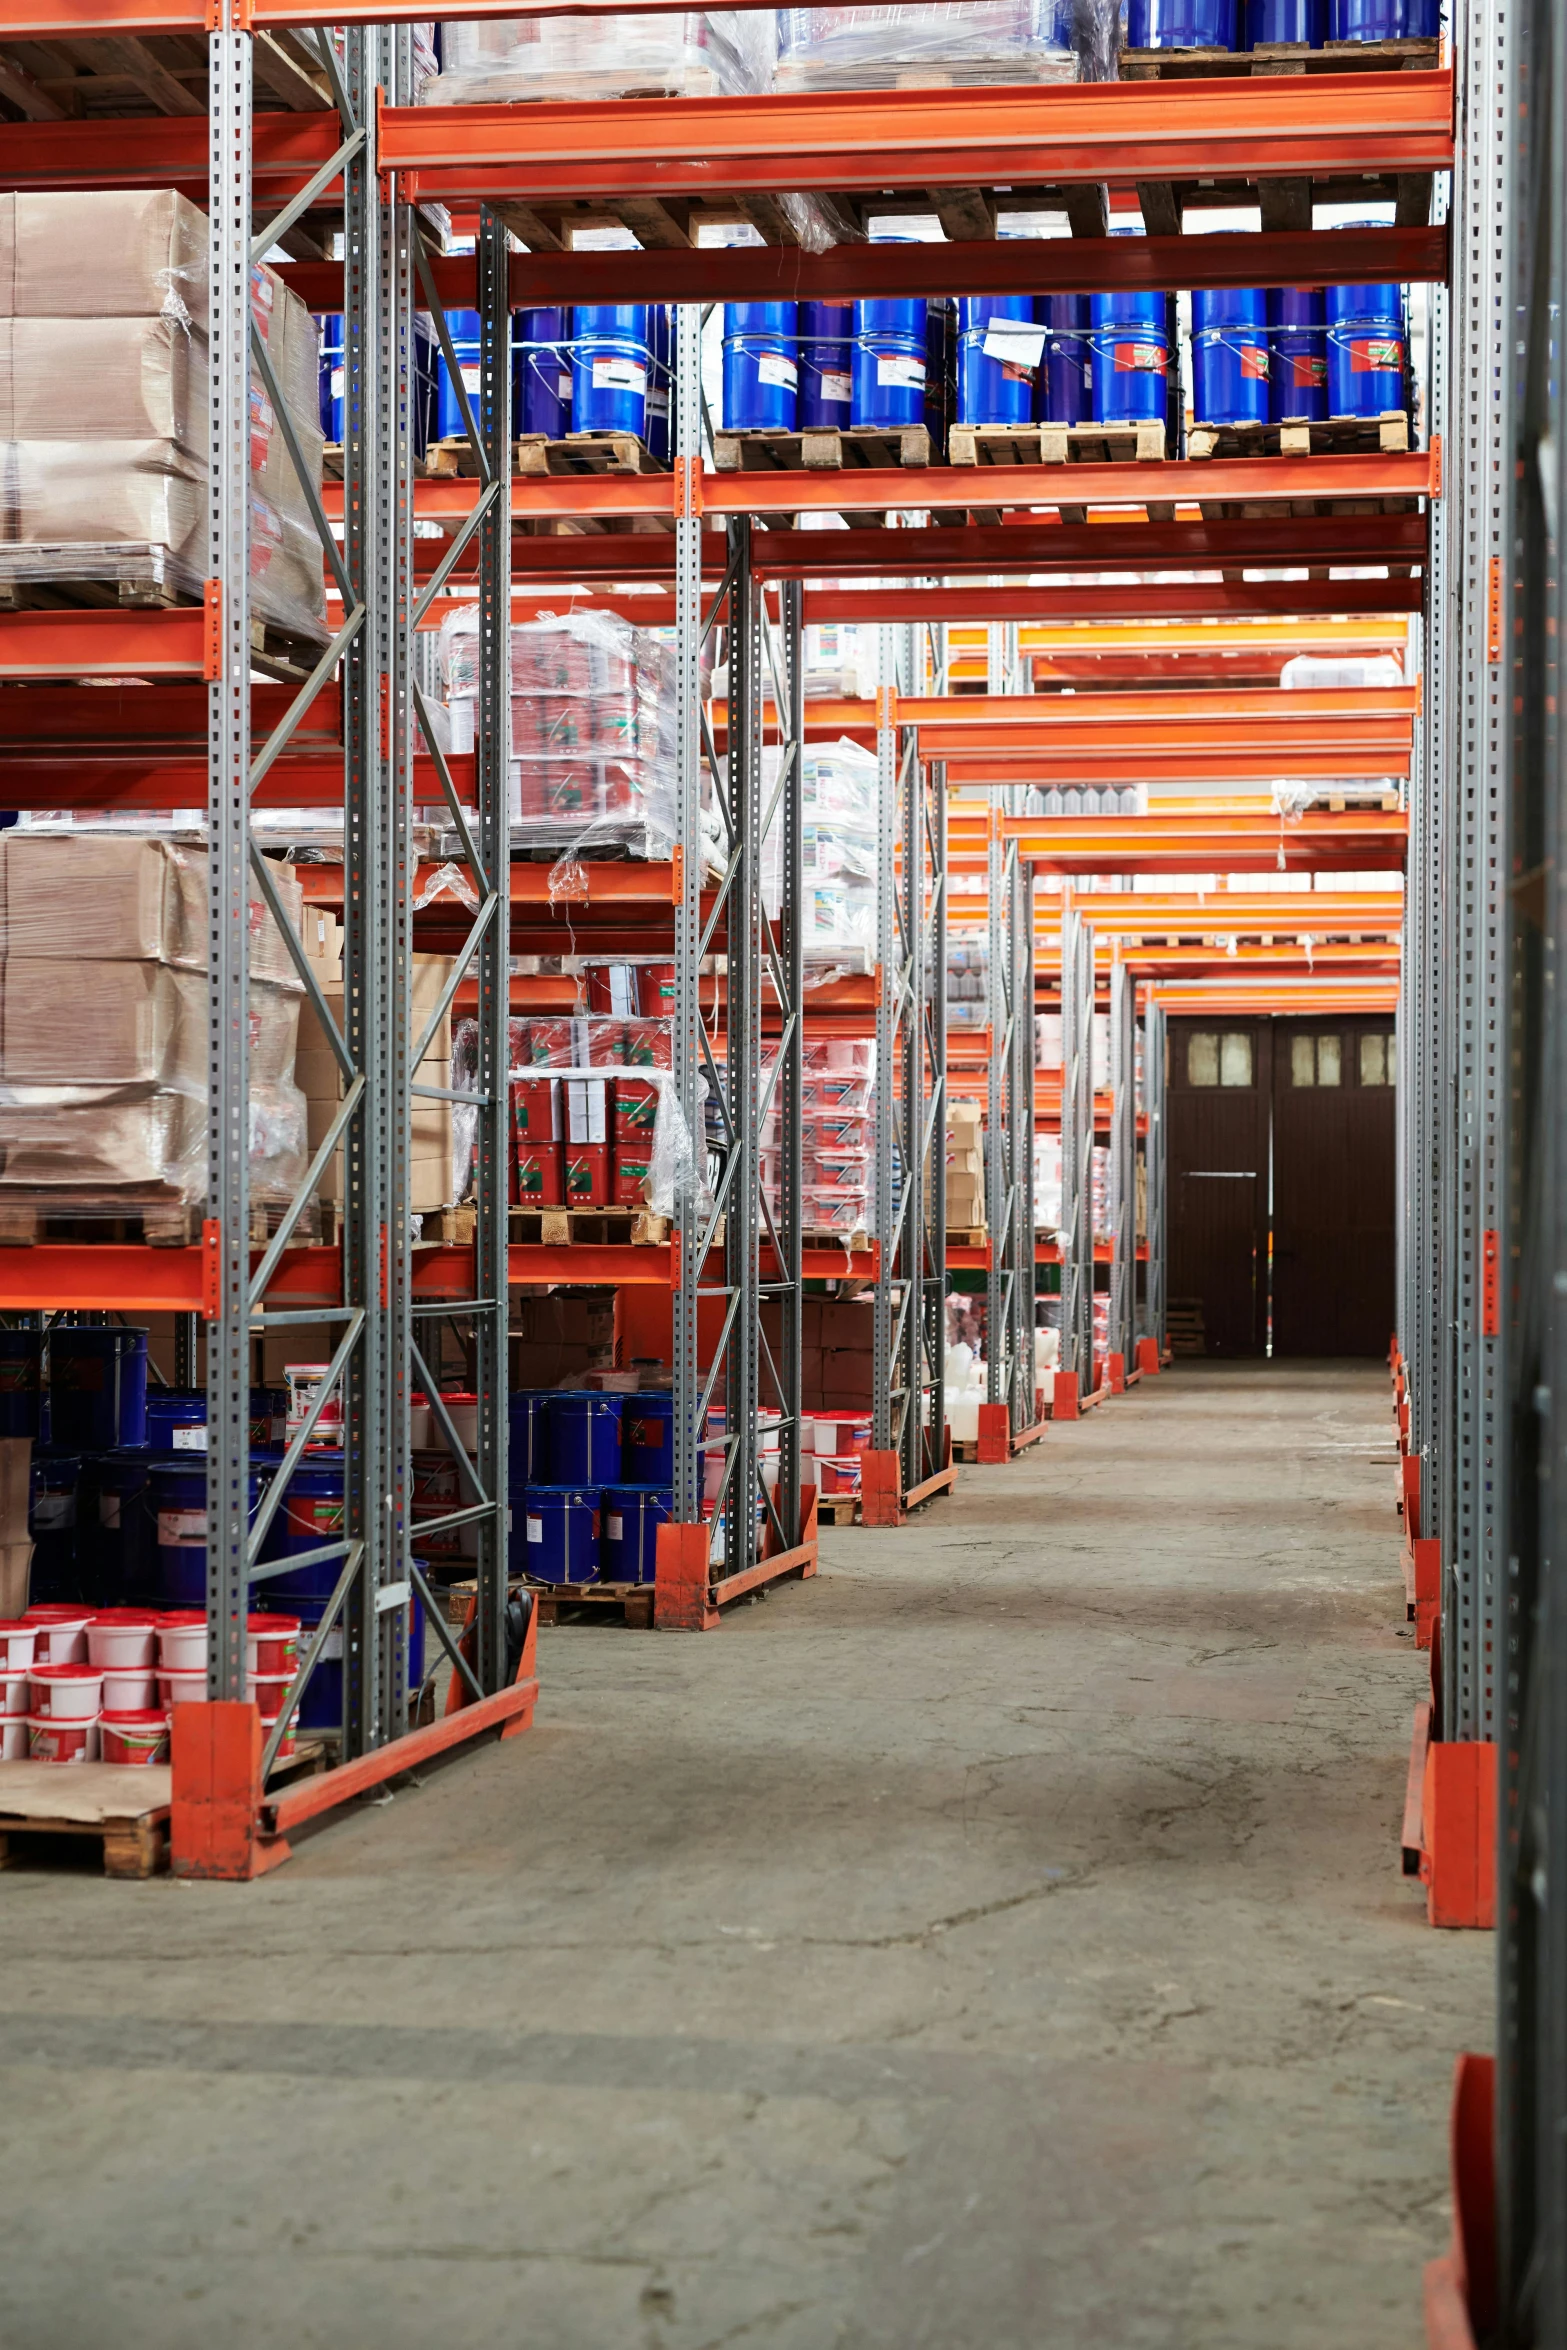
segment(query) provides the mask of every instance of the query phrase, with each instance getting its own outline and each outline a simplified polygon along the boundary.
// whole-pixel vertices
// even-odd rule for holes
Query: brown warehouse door
[[[1169,1024],[1169,1300],[1175,1342],[1214,1355],[1324,1356],[1379,1355],[1386,1349],[1393,1314],[1396,1048],[1390,1019],[1360,1018],[1335,1021],[1261,1020],[1217,1026],[1175,1019]]]

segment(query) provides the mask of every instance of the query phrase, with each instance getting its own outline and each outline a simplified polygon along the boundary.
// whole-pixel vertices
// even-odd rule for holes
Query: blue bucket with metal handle
[[[598,1487],[621,1476],[623,1396],[587,1391],[559,1391],[546,1397],[546,1414],[551,1482],[561,1486]]]
[[[672,1484],[674,1472],[674,1403],[672,1395],[649,1391],[624,1398],[621,1477],[627,1482],[660,1486]]]
[[[1285,45],[1318,49],[1323,46],[1327,24],[1327,0],[1246,0],[1245,15],[1246,48],[1251,50],[1270,45]]]
[[[1269,411],[1269,346],[1264,289],[1226,288],[1193,292],[1193,415],[1197,424],[1226,425],[1267,422]]]
[[[49,1332],[50,1442],[57,1449],[71,1451],[104,1450],[147,1442],[147,1330],[114,1326],[56,1327]]]
[[[205,1459],[175,1454],[164,1458],[149,1456],[145,1503],[152,1520],[158,1597],[169,1607],[205,1608],[207,1601],[207,1467]],[[249,1520],[253,1522],[273,1464],[249,1469],[248,1490]]]
[[[1405,331],[1402,292],[1397,284],[1328,286],[1325,290],[1328,415],[1370,418],[1405,407]]]
[[[318,369],[320,430],[329,443],[340,446],[343,440],[343,406],[345,373],[344,314],[316,314],[319,337],[319,356]]]
[[[870,299],[855,302],[855,333],[852,370],[852,424],[859,429],[901,429],[924,421],[927,372],[926,305],[922,299]]]
[[[345,1527],[344,1460],[342,1452],[312,1452],[296,1467],[269,1527],[263,1549],[263,1559],[271,1561],[318,1549],[342,1541]],[[264,1587],[269,1605],[330,1599],[343,1570],[342,1557],[326,1559],[268,1580]]]
[[[1234,50],[1237,46],[1239,0],[1126,0],[1126,46],[1135,48]]]
[[[28,1531],[33,1545],[29,1594],[32,1604],[80,1597],[80,1566],[77,1549],[78,1493],[82,1465],[79,1455],[33,1454],[30,1470]]]
[[[540,434],[551,439],[564,438],[570,429],[572,388],[569,311],[563,305],[520,310],[513,319],[513,428],[520,434]]]
[[[796,304],[792,302],[756,302],[725,305],[722,358],[722,408],[725,428],[734,431],[794,431],[798,405],[798,365],[796,355]]]
[[[807,300],[797,304],[799,369],[798,422],[800,430],[846,426],[852,419],[853,304],[849,301]]]
[[[1070,426],[1091,421],[1093,408],[1092,380],[1091,303],[1086,293],[1042,297],[1046,332],[1044,363],[1037,383],[1036,414],[1038,421]]]
[[[448,310],[446,322],[461,381],[476,424],[480,421],[479,409],[481,378],[481,317],[476,310]],[[441,439],[465,437],[466,431],[455,379],[444,352],[437,347],[436,435]]]
[[[549,1482],[551,1474],[547,1411],[552,1391],[513,1391],[509,1397],[508,1488],[511,1499],[520,1496],[530,1484]]]
[[[1287,287],[1267,289],[1267,311],[1269,342],[1269,414],[1272,422],[1321,421],[1328,416],[1326,303],[1323,287]]]
[[[1329,0],[1328,37],[1334,41],[1374,43],[1394,40],[1436,38],[1440,28],[1439,0]]]
[[[148,1603],[159,1599],[154,1519],[148,1498],[153,1456],[149,1451],[123,1451],[83,1458],[76,1499],[77,1545],[84,1581],[103,1605]]]
[[[514,1516],[508,1557],[513,1570],[523,1572],[532,1581],[555,1585],[591,1585],[600,1579],[599,1561],[601,1488],[565,1485],[531,1486]]]
[[[674,339],[673,311],[668,304],[652,304],[649,311],[651,361],[646,407],[646,438],[652,456],[666,462],[672,458],[674,425],[672,412]]]
[[[572,373],[573,431],[578,433],[618,431],[644,437],[647,420],[647,401],[653,356],[649,338],[649,309],[647,304],[578,305],[573,312]]]
[[[967,425],[1026,426],[1033,420],[1036,381],[1043,352],[1044,330],[1034,323],[1034,298],[1024,295],[962,297],[959,302],[959,343],[956,422]]]
[[[1165,295],[1159,292],[1118,291],[1092,294],[1090,334],[1093,383],[1093,422],[1100,424],[1166,420],[1170,341]]]
[[[650,1585],[656,1581],[657,1528],[671,1518],[673,1509],[672,1487],[630,1482],[603,1488],[600,1509],[600,1576],[605,1582]]]
[[[305,1683],[298,1706],[298,1727],[301,1732],[335,1731],[343,1725],[345,1628],[342,1610],[324,1642],[321,1656]],[[391,1613],[395,1638],[393,1671],[404,1674],[408,1693],[416,1692],[424,1678],[425,1638],[425,1611],[416,1596]],[[292,1600],[287,1611],[300,1618],[299,1651],[301,1662],[324,1615],[327,1602],[323,1599]],[[276,1586],[261,1586],[264,1593]]]

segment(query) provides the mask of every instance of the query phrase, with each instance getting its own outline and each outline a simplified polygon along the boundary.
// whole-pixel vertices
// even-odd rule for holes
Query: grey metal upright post
[[[752,569],[752,521],[745,516],[730,522],[728,753],[724,776],[728,805],[728,855],[721,889],[727,957],[724,1073],[727,1081],[725,1242],[727,1293],[719,1348],[726,1416],[728,1504],[725,1538],[725,1573],[743,1572],[756,1561],[759,1494],[758,1400],[761,993],[761,784],[765,689],[762,595]]]
[[[1507,1063],[1503,962],[1506,888],[1504,815],[1511,724],[1505,686],[1503,588],[1512,435],[1501,366],[1490,361],[1515,333],[1506,165],[1512,118],[1512,20],[1508,10],[1487,6],[1460,12],[1457,51],[1460,169],[1455,175],[1455,330],[1451,339],[1453,451],[1446,514],[1457,662],[1450,750],[1456,764],[1457,802],[1448,939],[1455,994],[1452,1063],[1456,1087],[1456,1163],[1449,1228],[1452,1238],[1448,1512],[1442,1520],[1443,1731],[1447,1738],[1488,1740],[1496,1735],[1504,1522],[1500,1445],[1504,1372],[1501,1297]]]
[[[877,778],[877,970],[874,1165],[875,1213],[879,1271],[873,1299],[872,1449],[886,1453],[894,1448],[894,1343],[895,1187],[898,1169],[897,1129],[900,1076],[897,1065],[901,1004],[897,982],[900,936],[898,897],[899,736],[896,720],[898,630],[885,625],[878,631]]]
[[[1166,1059],[1167,1051],[1166,1019],[1162,1006],[1151,1004],[1146,1014],[1144,1038],[1144,1093],[1147,1129],[1145,1148],[1146,1185],[1145,1212],[1147,1253],[1144,1320],[1146,1333],[1153,1341],[1162,1364],[1167,1342],[1166,1215],[1167,1181]]]
[[[240,19],[235,0],[222,0],[222,25],[208,41],[210,238],[208,299],[209,545],[208,797],[209,983],[206,1240],[211,1314],[207,1350],[208,1446],[207,1460],[208,1692],[213,1700],[245,1696],[249,1461],[249,1111],[250,399],[252,37],[231,27]]]
[[[1034,1168],[1037,1125],[1035,1073],[1035,891],[1033,863],[1017,854],[1015,842],[1011,885],[1013,900],[1013,1066],[1011,1089],[1014,1141],[1013,1198],[1014,1304],[1018,1373],[1013,1392],[1013,1430],[1019,1434],[1038,1420],[1036,1363],[1037,1277],[1034,1194]]]
[[[986,1219],[988,1227],[986,1402],[1010,1405],[1017,1372],[1013,1322],[1015,1259],[1013,1245],[1016,1136],[1011,1095],[1015,1019],[1011,882],[1017,843],[1005,841],[999,817],[1011,794],[996,793],[987,808],[987,1008],[988,1018],[986,1180]],[[994,681],[1002,630],[994,625],[988,631],[993,692],[1006,690]]]
[[[1135,981],[1119,954],[1111,964],[1109,1018],[1111,1110],[1108,1200],[1112,1253],[1110,1271],[1108,1350],[1121,1355],[1123,1375],[1135,1368],[1136,1302],[1136,1086]]]
[[[675,366],[672,392],[675,454],[679,481],[688,487],[678,502],[675,529],[676,587],[676,747],[678,887],[675,909],[676,955],[676,1007],[672,1055],[675,1091],[701,1168],[706,1162],[705,1092],[699,978],[702,920],[703,841],[701,815],[703,637],[700,506],[688,486],[701,469],[701,311],[698,305],[681,305],[675,313]],[[697,1352],[697,1251],[704,1226],[697,1185],[683,1186],[673,1204],[678,1263],[672,1298],[672,1355],[674,1404],[673,1517],[677,1523],[698,1524],[702,1516],[703,1472],[702,1434],[695,1423],[701,1391]]]
[[[925,1359],[918,1419],[924,1454],[921,1474],[934,1474],[946,1464],[945,1356],[946,1352],[946,1152],[947,1086],[946,975],[948,944],[947,784],[944,764],[936,763],[920,770],[927,885],[927,957],[931,981],[924,1005],[925,1045],[924,1113],[925,1131],[922,1257],[923,1273],[922,1333]],[[945,633],[937,646],[939,663],[945,663]]]
[[[1063,1051],[1061,1126],[1062,1156],[1062,1230],[1060,1368],[1076,1375],[1081,1395],[1091,1392],[1093,1384],[1093,1318],[1094,1272],[1092,1211],[1094,952],[1093,935],[1074,902],[1063,902],[1061,992]]]
[[[776,1547],[791,1548],[800,1541],[802,1275],[803,921],[803,811],[804,681],[801,584],[791,581],[781,587],[779,625],[768,626],[765,604],[759,599],[779,745],[777,774],[762,820],[762,837],[777,839],[778,911],[775,924],[759,891],[756,914],[763,942],[762,966],[778,1008],[778,1043],[771,1068],[762,1075],[756,1127],[759,1141],[774,1116],[779,1176],[776,1208],[758,1191],[771,1268],[758,1285],[758,1297],[776,1307],[777,1353],[775,1358],[764,1323],[758,1323],[758,1400],[778,1411],[777,1481],[771,1495],[762,1491]]]

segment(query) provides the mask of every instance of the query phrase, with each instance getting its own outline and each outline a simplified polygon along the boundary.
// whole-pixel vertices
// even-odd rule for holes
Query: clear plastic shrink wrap
[[[917,87],[927,83],[962,86],[1076,79],[1071,8],[1064,0],[937,0],[937,4],[787,9],[779,12],[776,87],[781,91]]]
[[[846,738],[835,744],[807,744],[802,755],[803,949],[807,986],[819,983],[838,973],[867,973],[876,962],[876,905],[878,772],[876,756]],[[782,810],[781,806],[763,843],[762,874],[764,901],[774,919],[781,907]],[[778,752],[764,749],[764,803],[772,798],[777,772]]]
[[[207,223],[204,215],[177,191],[25,193],[0,197],[0,581],[31,584],[88,579],[199,597],[207,571]],[[249,436],[252,599],[257,614],[284,628],[325,642],[323,558],[309,508],[259,371],[253,369]],[[324,442],[318,427],[318,341],[315,320],[272,270],[253,267],[251,309],[317,486]]]
[[[206,862],[159,838],[34,836],[11,830],[0,842],[0,1203],[77,1214],[198,1201],[206,1187],[208,928]],[[250,1182],[258,1203],[291,1198],[305,1170],[306,1105],[294,1079],[301,987],[276,924],[252,881],[250,1019]],[[297,922],[302,892],[288,867],[271,868],[284,909]]]
[[[511,805],[513,842],[518,847],[576,849],[595,855],[615,848],[650,860],[669,856],[676,835],[674,650],[656,634],[610,614],[583,612],[516,625],[511,634]],[[472,750],[478,684],[478,611],[470,606],[447,617],[440,630],[440,670],[454,753]]]
[[[746,95],[771,87],[775,50],[774,13],[761,9],[731,12],[674,12],[661,16],[500,18],[481,23],[449,23],[444,26],[442,70],[423,85],[420,102],[441,105],[666,95]]]

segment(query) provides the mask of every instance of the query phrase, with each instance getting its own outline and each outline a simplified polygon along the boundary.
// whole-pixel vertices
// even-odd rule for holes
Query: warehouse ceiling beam
[[[793,244],[595,252],[567,251],[562,237],[532,212],[514,224],[530,251],[510,257],[510,298],[513,309],[575,302],[907,298],[1018,293],[1041,295],[1117,290],[1172,291],[1233,287],[1446,281],[1450,267],[1447,225],[1265,234],[1250,232],[1104,239],[1091,252],[1079,238],[1022,238],[895,244],[844,243],[814,254]],[[341,268],[309,262],[284,266],[281,276],[315,311],[330,309]],[[442,299],[450,308],[472,308],[476,278],[472,256],[453,255],[433,264]]]
[[[926,188],[990,185],[1002,163],[1009,186],[1138,179],[1248,179],[1447,170],[1453,159],[1451,74],[1439,72],[965,89],[959,106],[946,89],[644,100],[382,108],[378,140],[379,164],[414,201],[595,198],[862,190],[873,194],[904,183]]]

